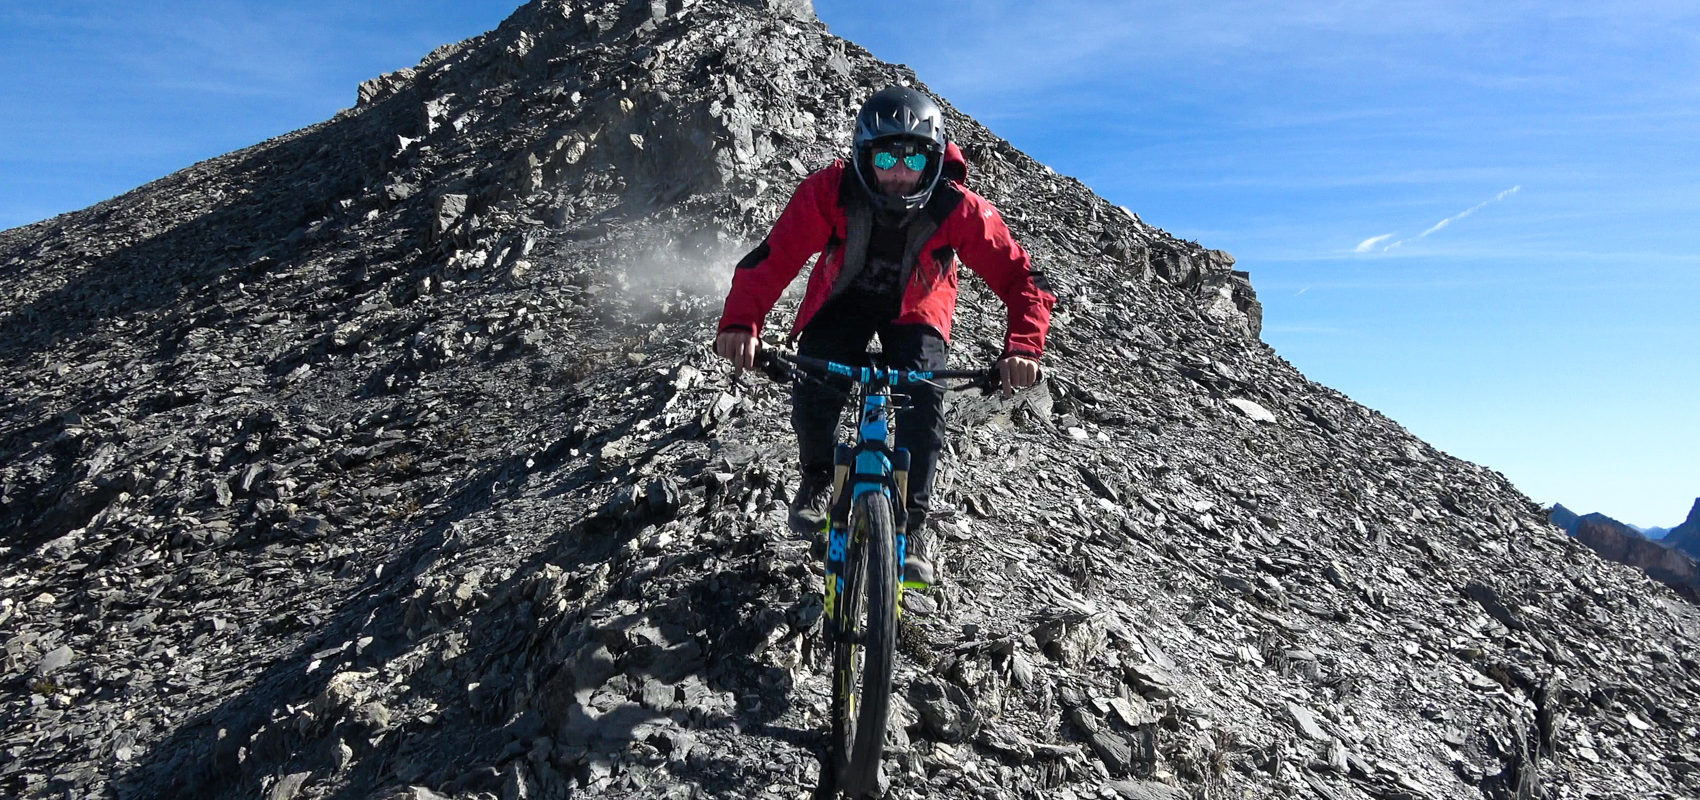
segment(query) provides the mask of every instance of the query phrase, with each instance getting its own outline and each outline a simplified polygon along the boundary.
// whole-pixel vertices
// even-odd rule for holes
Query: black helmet
[[[892,212],[908,212],[924,207],[940,176],[947,141],[942,110],[932,98],[907,87],[895,86],[879,91],[866,101],[856,116],[853,138],[855,172],[862,186],[877,209]],[[879,191],[873,161],[876,145],[907,143],[929,156],[914,193],[901,197],[889,197]]]

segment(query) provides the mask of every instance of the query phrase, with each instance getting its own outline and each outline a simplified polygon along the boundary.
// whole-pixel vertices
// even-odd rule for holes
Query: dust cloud
[[[667,231],[652,234],[634,243],[631,256],[617,264],[612,279],[615,288],[637,314],[643,316],[704,313],[710,310],[717,315],[730,287],[735,266],[759,243],[746,241],[712,230],[691,232]],[[781,298],[781,304],[799,298],[806,281],[807,267]]]

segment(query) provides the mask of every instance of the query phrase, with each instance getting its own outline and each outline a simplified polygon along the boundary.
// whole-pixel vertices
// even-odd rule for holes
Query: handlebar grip
[[[789,383],[794,381],[797,376],[794,368],[782,359],[775,356],[774,351],[767,349],[760,349],[755,355],[755,367],[772,380],[779,383]]]
[[[984,394],[992,394],[1001,390],[1003,384],[1001,370],[995,363],[987,368],[979,379],[969,386],[979,386]],[[1034,385],[1037,385],[1045,379],[1045,369],[1041,366],[1036,374]]]

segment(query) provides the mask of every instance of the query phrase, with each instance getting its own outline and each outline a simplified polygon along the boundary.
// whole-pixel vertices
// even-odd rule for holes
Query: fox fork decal
[[[829,531],[824,596],[824,616],[834,628],[832,633],[837,634],[836,625],[837,600],[844,589],[844,579],[841,574],[845,568],[849,541],[848,533],[844,528],[834,527]]]

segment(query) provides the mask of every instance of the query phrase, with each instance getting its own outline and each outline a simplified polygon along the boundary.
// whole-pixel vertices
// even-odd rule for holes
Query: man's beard
[[[918,185],[918,181],[913,182],[885,184],[881,192],[888,197],[903,197],[913,193]]]

